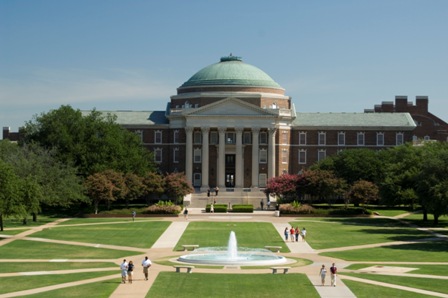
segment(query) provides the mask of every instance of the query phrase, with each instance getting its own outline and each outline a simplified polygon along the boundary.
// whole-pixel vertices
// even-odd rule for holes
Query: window
[[[402,145],[404,142],[404,134],[401,132],[397,132],[396,135],[396,143],[397,147],[398,145]]]
[[[235,144],[236,142],[236,134],[233,132],[226,132],[225,137],[226,135],[226,144]]]
[[[300,150],[299,150],[298,154],[299,154],[298,158],[299,164],[306,164],[307,157],[306,154],[307,153],[306,150],[302,149]]]
[[[201,163],[202,151],[200,148],[195,148],[194,151],[194,163]]]
[[[306,143],[306,139],[307,135],[306,132],[300,132],[299,135],[299,145],[306,145],[307,141]]]
[[[251,132],[244,132],[243,135],[243,144],[251,144]]]
[[[154,143],[159,144],[163,143],[162,142],[162,131],[155,131],[154,139]]]
[[[218,145],[218,133],[216,131],[212,131],[211,133],[210,131],[210,144],[216,145],[217,143]]]
[[[288,150],[284,149],[282,151],[282,162],[283,164],[287,164],[288,162]]]
[[[201,144],[202,142],[202,135],[200,131],[195,131],[194,134],[194,144]]]
[[[430,140],[430,136],[429,135],[425,135],[424,138],[425,142],[426,141]]]
[[[384,133],[382,132],[378,132],[377,135],[377,146],[384,146]]]
[[[319,132],[318,137],[318,145],[325,145],[326,143],[326,133],[324,132]]]
[[[283,131],[282,134],[282,144],[288,144],[288,133],[287,131]]]
[[[260,144],[268,144],[267,137],[267,133],[265,132],[260,132],[259,139],[260,140]]]
[[[260,173],[259,176],[259,187],[264,188],[262,187],[266,187],[267,181],[267,175],[263,173]]]
[[[357,145],[360,146],[364,146],[365,144],[365,133],[363,132],[358,132],[357,135]]]
[[[175,144],[179,143],[179,130],[175,130],[173,133],[173,143]]]
[[[157,163],[161,163],[162,161],[162,149],[160,148],[156,148],[154,151],[154,161]]]
[[[325,149],[322,149],[318,150],[318,161],[321,161],[325,159],[326,157],[326,151]]]
[[[174,148],[173,151],[173,163],[179,163],[179,148]]]
[[[259,154],[259,163],[265,163],[263,164],[267,163],[267,150],[265,149],[260,149]]]
[[[345,144],[345,132],[338,132],[338,145],[340,146],[344,146]]]

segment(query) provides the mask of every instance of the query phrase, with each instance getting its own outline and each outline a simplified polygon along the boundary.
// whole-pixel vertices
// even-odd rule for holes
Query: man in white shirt
[[[146,256],[144,260],[142,261],[143,271],[143,272],[145,276],[145,280],[148,280],[149,268],[152,264],[150,260],[149,260],[147,256]]]
[[[127,264],[126,260],[125,258],[120,266],[122,279],[122,283],[126,283],[127,274],[128,266],[128,262]]]

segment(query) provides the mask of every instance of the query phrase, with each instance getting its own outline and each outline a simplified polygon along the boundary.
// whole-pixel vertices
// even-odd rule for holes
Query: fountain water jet
[[[178,258],[178,261],[186,263],[206,264],[217,265],[244,265],[248,266],[271,265],[286,263],[287,259],[283,256],[279,256],[268,250],[264,249],[238,248],[235,232],[231,231],[227,247],[210,247],[198,248],[188,255],[184,255]]]

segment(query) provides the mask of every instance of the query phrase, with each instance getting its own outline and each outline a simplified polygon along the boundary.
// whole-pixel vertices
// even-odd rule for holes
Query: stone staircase
[[[207,192],[197,191],[191,195],[191,200],[189,206],[191,208],[205,208],[207,204],[211,203],[216,202],[216,204],[228,204],[232,205],[237,204],[252,204],[254,207],[254,209],[260,209],[260,201],[263,200],[264,204],[264,208],[266,208],[266,202],[267,204],[266,196],[262,190],[256,189],[250,189],[236,190],[232,188],[227,189],[220,189],[216,197],[214,190],[210,193],[210,197],[207,196]],[[271,209],[274,209],[275,204],[274,206],[271,202]]]

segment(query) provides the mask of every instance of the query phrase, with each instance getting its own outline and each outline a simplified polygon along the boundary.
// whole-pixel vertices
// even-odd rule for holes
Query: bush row
[[[367,215],[372,215],[372,212],[366,209],[361,207],[339,208],[326,208],[328,209],[320,208],[314,208],[313,206],[306,204],[303,205],[299,204],[281,204],[279,208],[281,214],[291,214],[304,215],[327,216],[352,216]]]

